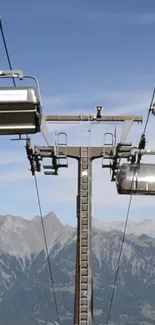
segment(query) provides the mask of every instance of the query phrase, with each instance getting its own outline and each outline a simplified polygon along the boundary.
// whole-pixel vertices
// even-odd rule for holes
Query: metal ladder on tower
[[[81,146],[81,158],[80,156],[81,161],[80,186],[80,229],[79,252],[79,325],[90,325],[91,321],[91,290],[92,286],[90,257],[90,221],[91,215],[90,217],[91,210],[90,208],[91,202],[90,175],[91,171],[90,150],[90,146]]]
[[[67,151],[67,134],[64,132],[59,132],[57,135],[56,150],[57,148],[56,152],[57,154],[58,164],[59,168],[68,168],[68,164]],[[63,154],[60,152],[60,148],[63,148],[64,150]]]
[[[116,128],[115,126],[114,134],[110,132],[108,132],[104,133],[104,137],[103,152],[102,164],[102,168],[107,168],[111,167],[111,156],[110,157],[108,153],[107,155],[106,148],[109,147],[111,148],[111,154],[112,156],[113,154],[116,143]],[[105,160],[108,160],[108,163],[105,163]]]

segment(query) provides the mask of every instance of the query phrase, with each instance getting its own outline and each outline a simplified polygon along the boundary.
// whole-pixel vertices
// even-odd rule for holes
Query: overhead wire
[[[106,325],[110,324],[109,323],[110,318],[112,309],[113,302],[114,298],[114,293],[115,295],[117,281],[120,267],[120,263],[122,255],[123,249],[126,233],[127,227],[130,211],[132,200],[132,195],[130,195],[128,206],[126,218],[125,222],[124,229],[121,241],[120,249],[118,259],[117,266],[114,279],[113,287],[110,301],[108,311],[106,323]]]
[[[145,124],[143,132],[144,135],[146,133],[146,129],[148,124],[149,119],[152,107],[155,95],[155,86],[154,88],[151,100],[148,112]]]
[[[54,285],[54,283],[52,271],[50,260],[48,246],[47,241],[45,228],[44,223],[42,210],[40,196],[38,184],[36,174],[34,174],[34,178],[36,190],[37,196],[38,204],[41,220],[42,227],[44,239],[46,255],[47,260],[48,264],[49,273],[52,287],[54,301],[56,313],[57,315],[57,321],[59,325],[60,323],[60,318],[59,314],[57,301],[56,296]]]
[[[109,324],[110,317],[111,315],[112,307],[114,299],[114,295],[115,295],[117,281],[120,267],[120,263],[122,255],[123,249],[126,233],[129,216],[131,207],[132,199],[133,195],[131,193],[129,200],[127,211],[126,219],[125,220],[124,229],[121,242],[119,255],[118,258],[117,266],[114,279],[113,287],[111,296],[109,305],[107,317],[106,324],[107,325]],[[148,111],[148,112],[146,120],[144,127],[143,134],[147,133],[146,132],[152,107],[155,95],[155,88],[154,88],[150,104]],[[134,174],[131,183],[131,189],[132,187],[133,182],[134,178]]]
[[[57,321],[59,325],[60,323],[60,318],[59,314],[58,307],[55,290],[51,264],[50,262],[48,246],[47,241],[45,228],[44,223],[42,210],[40,197],[38,185],[36,174],[34,174],[35,185],[37,197],[37,199],[40,215],[42,228],[44,240],[45,246],[46,256],[48,265],[50,280],[52,287],[54,302],[56,312],[57,316]],[[7,42],[5,37],[1,16],[0,18],[0,30],[3,42],[8,63],[10,70],[14,70],[12,68],[11,60],[8,49]],[[15,78],[12,78],[14,87],[16,87],[16,85]]]
[[[12,67],[11,61],[7,45],[7,43],[4,32],[2,22],[1,16],[0,18],[0,29],[3,42],[5,51],[9,66],[10,70],[13,70]],[[12,78],[14,86],[15,88],[16,86],[15,78]]]

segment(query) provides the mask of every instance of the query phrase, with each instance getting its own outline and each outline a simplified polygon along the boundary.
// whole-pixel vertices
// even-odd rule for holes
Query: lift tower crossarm
[[[122,122],[126,121],[141,122],[142,124],[143,120],[142,116],[122,116],[104,115],[100,117],[102,118],[96,118],[96,116],[90,115],[46,115],[45,117],[46,121],[51,122],[49,121],[61,122],[92,122],[96,121],[103,122]]]
[[[105,149],[105,150],[106,155],[109,155],[109,160],[112,155],[113,157],[113,151],[111,147],[104,147],[106,148],[102,147],[90,147],[90,155],[92,160],[94,159],[101,158],[104,156],[104,152],[103,149]],[[48,158],[52,157],[52,149],[54,149],[54,147],[39,146],[35,146],[35,151],[37,155],[37,153],[43,158]],[[80,159],[81,155],[81,147],[73,146],[68,146],[67,149],[67,157],[75,159]],[[60,146],[59,149],[59,154],[65,156],[65,148]]]

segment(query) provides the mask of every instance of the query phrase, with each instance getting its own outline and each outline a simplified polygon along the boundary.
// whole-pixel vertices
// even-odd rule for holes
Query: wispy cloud
[[[25,15],[29,14],[30,21],[33,19],[40,21],[41,18],[47,20],[51,20],[51,17],[58,20],[69,21],[73,19],[80,22],[83,19],[86,23],[86,19],[93,21],[101,21],[117,23],[133,24],[151,24],[155,23],[155,14],[149,11],[144,13],[139,11],[140,12],[122,12],[121,7],[120,8],[120,12],[114,12],[107,10],[106,4],[103,4],[101,11],[98,11],[98,5],[94,6],[94,12],[90,10],[91,6],[87,6],[85,9],[80,4],[75,6],[71,1],[66,1],[65,6],[60,1],[59,5],[54,4],[50,3],[44,9],[39,1],[38,4],[38,10],[32,5],[31,13],[25,4],[24,11]],[[23,8],[23,3],[20,9],[20,3],[12,8],[13,14],[18,16],[20,22],[20,13]],[[12,20],[12,15],[8,12],[5,19],[8,20]],[[133,7],[131,3],[131,8]],[[119,4],[118,7],[119,9]]]
[[[51,96],[43,97],[43,103],[45,107],[51,105],[55,106],[60,105],[59,106],[60,112],[63,108],[61,105],[79,104],[87,104],[87,103],[96,101],[96,104],[98,104],[98,101],[102,100],[102,101],[111,99],[115,100],[121,97],[121,92],[117,91],[105,91],[107,92],[96,90],[91,90],[87,92],[82,92],[66,94],[60,94],[55,96]]]
[[[118,115],[138,115],[143,116],[144,122],[146,117],[150,103],[151,97],[151,91],[141,93],[141,92],[138,93],[133,91],[123,92],[116,91],[116,92],[109,93],[105,94],[100,92],[105,100],[105,101],[99,101],[103,106],[103,114]],[[62,131],[67,132],[68,136],[68,143],[71,144],[76,143],[80,140],[80,144],[82,139],[90,126],[92,133],[92,139],[96,139],[102,136],[103,140],[103,135],[110,127],[102,124],[98,125],[95,123],[80,123],[76,124],[64,123],[48,123],[48,129],[51,134],[53,140],[55,132]],[[59,114],[88,114],[96,114],[95,105],[94,106],[90,104],[90,110],[85,110],[81,108],[81,111],[77,109],[73,109],[69,104],[71,102],[77,103],[79,97],[81,96],[81,100],[86,101],[91,101],[91,93],[87,95],[85,94],[81,95],[79,94],[75,94],[66,95],[65,100],[69,109],[66,111],[62,110]],[[58,96],[60,104],[53,105],[52,110],[52,114],[54,114],[53,110],[57,110],[57,107],[63,107],[63,96]],[[141,131],[143,126],[137,126],[137,124],[132,127],[136,130],[138,136]],[[50,98],[45,98],[43,102],[51,104],[53,100],[51,96]],[[118,133],[120,135],[120,127],[117,127]],[[105,105],[109,103],[110,100],[110,107]],[[107,102],[106,103],[106,98],[110,98]],[[96,96],[92,95],[92,99]],[[114,126],[110,128],[113,130]],[[75,134],[75,129],[76,131],[76,137]],[[132,130],[131,134],[134,132]]]
[[[151,91],[137,92],[133,90],[125,91],[118,90],[118,91],[107,92],[101,91],[88,92],[80,93],[82,92],[68,94],[64,95],[60,94],[56,96],[44,97],[43,99],[44,113],[47,114],[51,112],[54,114],[76,114],[78,115],[86,113],[87,114],[95,114],[95,109],[96,105],[103,105],[103,114],[124,114],[133,112],[137,114],[140,110],[143,115],[145,109],[146,111],[149,106],[151,98]]]
[[[110,23],[111,22],[114,24],[130,24],[141,25],[154,24],[155,22],[155,14],[150,12],[146,13],[135,13],[131,12],[125,13],[127,12],[121,13],[108,13],[110,12],[104,13],[98,13],[100,12],[94,13],[88,13],[88,11],[85,15],[85,18],[89,19],[92,21],[101,21]]]

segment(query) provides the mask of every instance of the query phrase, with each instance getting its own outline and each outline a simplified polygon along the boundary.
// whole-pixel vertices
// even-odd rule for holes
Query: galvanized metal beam
[[[91,122],[95,121],[100,122],[119,122],[130,121],[143,123],[143,117],[141,116],[120,116],[104,115],[100,118],[97,119],[94,115],[47,115],[45,116],[46,120],[46,121],[65,122]]]
[[[90,155],[92,160],[94,159],[101,158],[105,155],[109,155],[109,158],[113,156],[113,149],[110,147],[106,147],[102,146],[104,147],[90,147]],[[60,146],[59,149],[59,155],[64,155],[64,157],[67,153],[67,157],[75,159],[79,159],[81,155],[81,147],[73,146],[68,146],[66,151],[66,148]],[[35,152],[40,154],[42,158],[52,157],[52,149],[54,149],[54,147],[40,146],[35,146],[34,151],[35,149]]]

